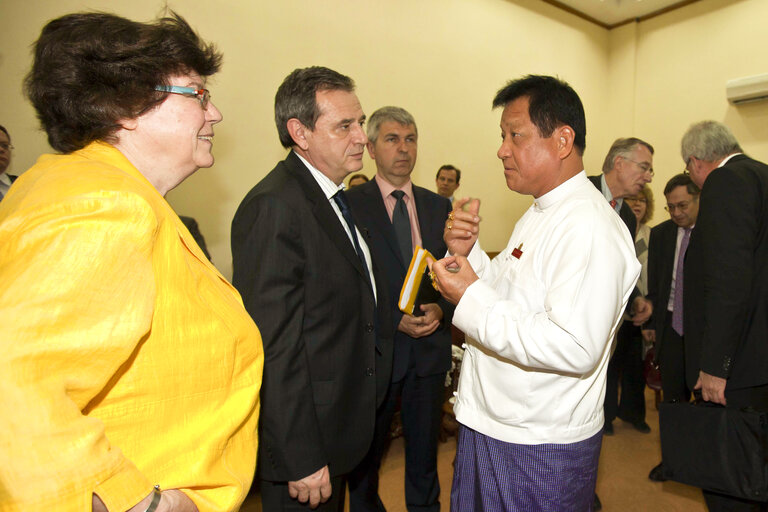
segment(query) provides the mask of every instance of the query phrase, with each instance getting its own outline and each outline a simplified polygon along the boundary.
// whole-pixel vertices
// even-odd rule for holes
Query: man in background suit
[[[610,436],[614,432],[612,422],[617,416],[632,424],[635,429],[643,433],[650,433],[650,428],[645,421],[645,408],[642,351],[642,344],[639,326],[650,317],[652,309],[650,303],[641,296],[639,290],[635,288],[630,299],[630,319],[627,315],[616,336],[616,345],[608,367],[605,402],[604,406],[605,422],[604,432]],[[625,223],[633,240],[636,236],[637,220],[629,205],[624,202],[625,197],[638,195],[645,184],[651,182],[653,175],[653,147],[643,140],[634,137],[617,139],[611,147],[604,161],[602,175],[589,177],[591,181],[603,194]],[[619,378],[621,378],[621,399],[617,398]]]
[[[6,175],[6,171],[10,163],[12,146],[10,136],[6,128],[0,125],[0,201],[3,199],[11,185],[16,178],[15,176]]]
[[[715,121],[704,121],[692,125],[681,139],[681,154],[692,179],[702,190],[696,226],[691,235],[684,266],[684,298],[683,319],[687,382],[694,390],[700,390],[703,400],[735,408],[751,407],[763,411],[768,410],[768,253],[768,166],[743,154],[738,142],[727,127]],[[746,501],[704,490],[704,495],[710,511],[766,510],[767,504]]]
[[[438,195],[449,199],[450,202],[453,203],[455,190],[459,188],[460,184],[461,171],[453,165],[447,164],[439,168],[436,175],[436,186]]]
[[[643,331],[643,337],[656,344],[656,357],[660,367],[662,388],[665,401],[689,402],[692,393],[686,384],[682,318],[682,295],[683,265],[686,250],[698,213],[700,189],[687,174],[679,174],[672,177],[665,186],[664,193],[667,203],[666,209],[672,218],[652,228],[649,245],[648,272],[649,280],[647,298],[654,304],[654,313]],[[661,463],[651,470],[649,477],[652,481],[665,481]]]
[[[367,138],[363,128],[365,117],[350,78],[324,67],[310,67],[293,71],[279,87],[275,100],[275,116],[281,143],[292,151],[243,199],[232,224],[233,279],[251,316],[259,323],[264,344],[265,360],[261,399],[259,473],[263,511],[305,510],[319,506],[319,510],[343,511],[346,476],[366,455],[373,437],[376,409],[386,390],[391,368],[391,322],[384,307],[377,316],[376,299],[384,300],[387,292],[374,280],[375,267],[365,240],[354,225],[341,183],[348,174],[360,170]]]
[[[416,162],[418,134],[416,124],[411,114],[399,107],[382,107],[371,116],[368,126],[368,152],[376,162],[377,173],[374,179],[350,191],[348,195],[356,220],[385,276],[379,286],[388,288],[389,304],[396,326],[391,384],[385,401],[377,414],[376,432],[370,453],[350,480],[350,508],[352,512],[386,510],[378,495],[378,472],[382,456],[388,443],[390,425],[398,402],[400,403],[406,454],[405,475],[405,492],[408,511],[439,511],[439,484],[437,472],[437,447],[445,390],[445,376],[451,365],[451,321],[453,306],[442,298],[438,302],[422,305],[419,316],[403,314],[396,305],[415,245],[422,246],[436,256],[443,256],[447,249],[443,237],[444,223],[452,206],[447,199],[412,183],[410,177]]]

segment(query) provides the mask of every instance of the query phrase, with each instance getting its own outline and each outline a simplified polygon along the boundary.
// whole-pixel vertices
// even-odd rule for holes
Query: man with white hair
[[[683,332],[686,360],[686,375],[689,388],[700,391],[703,399],[732,408],[751,408],[762,411],[768,410],[768,286],[768,166],[743,154],[737,140],[726,126],[714,121],[704,121],[692,125],[682,138],[681,153],[692,180],[702,189],[696,225],[691,234],[684,267]],[[748,501],[704,490],[705,499],[710,511],[765,510],[766,503]]]

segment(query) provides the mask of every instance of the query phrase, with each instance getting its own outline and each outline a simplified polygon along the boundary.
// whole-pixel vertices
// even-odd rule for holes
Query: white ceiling
[[[551,4],[561,4],[597,20],[606,25],[612,26],[630,20],[654,13],[679,4],[689,4],[691,0],[553,0]]]

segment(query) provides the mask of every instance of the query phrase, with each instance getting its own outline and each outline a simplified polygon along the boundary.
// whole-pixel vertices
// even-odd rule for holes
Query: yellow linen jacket
[[[243,500],[253,477],[263,355],[260,333],[242,305],[239,294],[213,267],[164,198],[115,147],[104,143],[95,143],[70,155],[45,155],[15,183],[0,207],[0,511],[49,510],[82,512],[91,509],[92,494],[97,493],[111,511],[125,511],[150,493],[153,485],[184,490],[202,512],[235,510]]]

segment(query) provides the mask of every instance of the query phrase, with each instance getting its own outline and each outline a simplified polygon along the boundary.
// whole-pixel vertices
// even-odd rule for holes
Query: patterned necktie
[[[672,316],[672,327],[681,337],[683,334],[683,278],[684,260],[690,238],[691,228],[684,228],[683,236],[681,241],[676,269],[675,287]]]
[[[617,204],[617,201],[614,199],[613,199],[609,201],[611,208],[615,209]]]
[[[365,257],[359,242],[356,232],[354,220],[345,194],[343,190],[339,190],[333,197],[334,200],[341,212],[343,217],[349,228],[354,248],[361,262],[366,277],[370,276],[369,275]]]
[[[413,252],[412,244],[410,219],[404,199],[405,193],[401,190],[395,190],[390,194],[397,199],[393,213],[392,222],[404,262],[407,267],[411,260]]]

